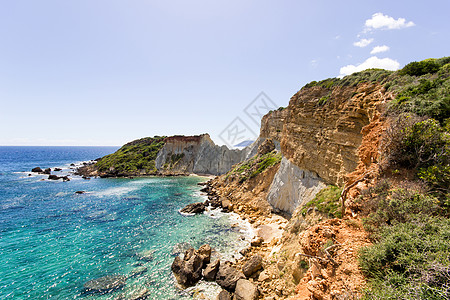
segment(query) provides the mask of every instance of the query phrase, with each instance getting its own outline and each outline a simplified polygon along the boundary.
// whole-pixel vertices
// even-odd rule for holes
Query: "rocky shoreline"
[[[197,250],[192,248],[188,250],[182,255],[176,257],[172,265],[172,270],[178,282],[183,289],[193,285],[202,278],[208,281],[214,281],[223,288],[216,299],[258,299],[262,297],[266,299],[276,299],[283,295],[283,290],[281,286],[273,286],[272,277],[266,271],[266,263],[263,258],[272,252],[275,246],[279,243],[283,230],[289,221],[281,216],[273,214],[262,215],[248,209],[245,205],[234,203],[226,197],[219,195],[220,191],[213,186],[214,179],[198,184],[205,186],[200,190],[209,197],[205,202],[194,203],[186,206],[179,212],[188,214],[203,213],[208,207],[221,209],[225,213],[232,212],[236,213],[244,220],[248,220],[252,225],[253,230],[256,234],[247,248],[240,250],[242,257],[234,262],[226,261],[203,259],[205,249],[210,249],[210,245],[204,245]]]

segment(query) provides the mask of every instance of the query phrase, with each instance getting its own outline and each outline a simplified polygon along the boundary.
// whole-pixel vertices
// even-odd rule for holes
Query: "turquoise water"
[[[59,147],[0,147],[0,299],[112,299],[125,298],[135,290],[148,289],[148,299],[176,299],[191,298],[192,294],[204,293],[208,297],[214,297],[218,290],[216,284],[204,283],[187,291],[179,290],[169,268],[174,258],[172,252],[177,243],[184,242],[196,247],[208,242],[217,252],[213,254],[228,260],[238,255],[236,250],[249,244],[240,237],[250,235],[245,226],[231,227],[230,222],[242,224],[235,216],[214,211],[195,216],[183,216],[177,211],[187,204],[205,200],[197,183],[206,179],[198,177],[145,178],[127,179],[96,179],[86,180],[70,175],[71,182],[41,180],[47,177],[43,175],[27,176],[32,167],[62,167],[63,171],[54,173],[69,174],[69,163],[95,158],[113,152],[115,148]],[[83,285],[86,281],[107,275],[130,275],[138,267],[146,267],[146,272],[128,278],[124,288],[105,295],[83,293]],[[152,259],[142,260],[139,253],[152,253]],[[86,194],[74,194],[79,190],[84,190]]]

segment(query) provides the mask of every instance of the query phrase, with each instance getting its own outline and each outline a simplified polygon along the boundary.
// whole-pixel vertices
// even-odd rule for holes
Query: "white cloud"
[[[357,42],[354,42],[353,45],[359,47],[365,47],[372,43],[374,40],[373,38],[369,39],[366,39],[364,38]]]
[[[373,54],[385,52],[389,50],[390,48],[389,46],[383,45],[381,46],[375,46],[370,53],[371,54]]]
[[[382,14],[384,13],[376,13],[374,14],[373,14],[371,19],[366,20],[365,23],[366,30],[377,29],[389,29],[387,30],[396,29],[400,29],[414,26],[415,25],[412,21],[406,22],[406,19],[402,18],[399,18],[396,20],[392,17],[385,15]]]
[[[362,63],[358,65],[348,65],[341,68],[340,69],[340,77],[341,77],[352,74],[352,73],[361,71],[372,68],[377,68],[390,70],[394,71],[399,69],[400,65],[397,61],[389,58],[385,58],[381,59],[375,56],[372,56]]]

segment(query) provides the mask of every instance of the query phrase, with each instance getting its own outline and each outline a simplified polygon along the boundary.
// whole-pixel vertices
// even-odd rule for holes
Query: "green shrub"
[[[402,75],[420,76],[426,74],[431,73],[431,74],[435,73],[440,70],[440,66],[436,61],[436,60],[431,59],[429,60],[425,60],[418,62],[412,62],[408,64],[402,69],[398,72]]]
[[[164,137],[156,136],[152,138],[144,138],[127,143],[114,153],[101,158],[94,166],[101,172],[110,172],[118,175],[122,174],[126,175],[131,174],[138,174],[142,171],[149,173],[156,173],[155,161],[157,154],[164,144]]]
[[[302,209],[302,214],[305,215],[307,211],[310,207],[317,207],[318,211],[327,215],[332,218],[342,218],[341,206],[339,202],[340,195],[343,190],[336,186],[330,185],[317,193],[314,199],[305,204]]]
[[[450,233],[450,220],[442,218],[419,216],[406,223],[400,223],[393,226],[388,226],[383,229],[380,239],[376,244],[361,249],[359,253],[359,263],[364,274],[370,278],[369,289],[366,293],[365,299],[448,299],[450,295],[449,281],[450,277],[450,249],[449,245]]]
[[[248,160],[245,161],[238,164],[231,170],[226,174],[226,178],[229,178],[230,176],[237,177],[241,183],[251,178],[255,177],[267,169],[281,162],[282,157],[281,153],[276,150],[272,151],[261,156],[256,155]]]
[[[391,225],[401,223],[409,222],[418,215],[436,215],[442,212],[438,199],[432,196],[424,194],[420,187],[405,187],[403,188],[390,188],[378,193],[369,191],[370,195],[365,206],[369,213],[368,216],[363,219],[363,225],[366,230],[374,232],[386,225]]]

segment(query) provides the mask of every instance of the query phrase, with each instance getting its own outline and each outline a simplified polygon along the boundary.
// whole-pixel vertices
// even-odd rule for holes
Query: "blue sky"
[[[237,123],[248,129],[241,137],[252,138],[250,132],[257,132],[259,128],[245,109],[259,101],[261,91],[277,106],[287,106],[290,97],[308,82],[346,74],[368,67],[402,68],[407,62],[450,55],[450,20],[448,16],[450,1],[233,1],[207,1],[81,0],[65,1],[3,0],[0,4],[0,145],[119,145],[144,136],[182,134],[190,135],[208,132],[218,144],[231,142],[224,134]]]

